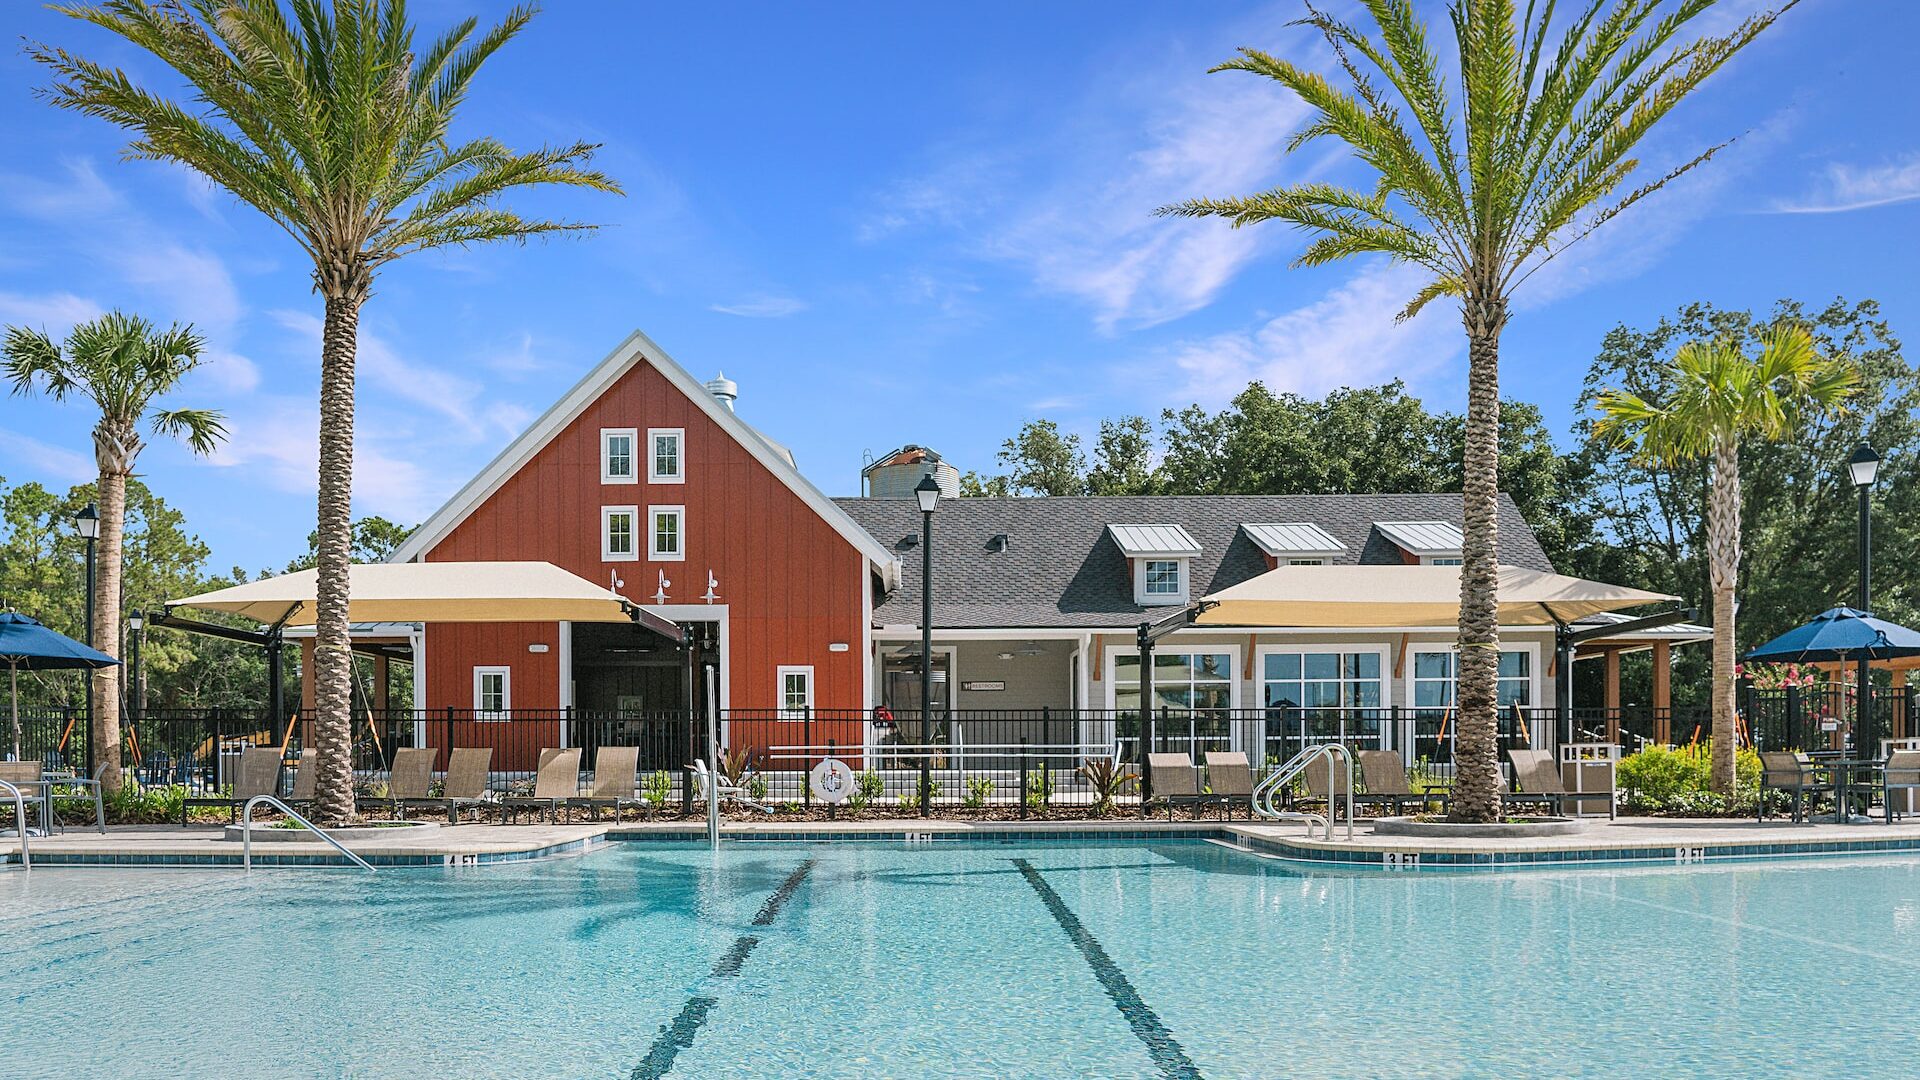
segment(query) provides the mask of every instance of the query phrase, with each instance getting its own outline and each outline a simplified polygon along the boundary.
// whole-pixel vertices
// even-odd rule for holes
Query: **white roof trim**
[[[1158,556],[1177,557],[1194,557],[1201,554],[1201,547],[1183,527],[1177,524],[1108,524],[1108,531],[1124,554],[1131,558]]]
[[[1269,556],[1296,555],[1337,555],[1347,551],[1346,545],[1314,523],[1243,523],[1241,527],[1252,541]]]
[[[889,589],[899,582],[899,561],[835,503],[800,474],[786,455],[712,396],[710,392],[644,333],[636,329],[412,534],[387,560],[391,562],[415,561],[423,557],[638,362],[650,364],[875,566],[879,567]]]
[[[1411,522],[1374,522],[1374,527],[1393,543],[1411,554],[1427,557],[1457,555],[1462,554],[1463,534],[1459,527],[1449,522],[1437,521],[1415,521]]]

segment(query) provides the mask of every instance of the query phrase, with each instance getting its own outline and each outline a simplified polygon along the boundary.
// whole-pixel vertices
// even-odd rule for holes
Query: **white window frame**
[[[647,507],[646,519],[648,527],[646,536],[647,562],[685,562],[687,546],[686,513],[684,505],[655,504]],[[665,553],[656,549],[657,533],[656,525],[658,516],[671,514],[676,522],[675,534],[678,546],[677,552]]]
[[[1440,565],[1459,566],[1463,564],[1463,556],[1455,555],[1437,555],[1433,556],[1427,556],[1422,559],[1424,565]]]
[[[1142,556],[1132,560],[1135,603],[1145,607],[1181,605],[1188,602],[1190,570],[1190,558],[1177,556]],[[1150,562],[1172,562],[1176,564],[1178,575],[1178,587],[1174,593],[1158,593],[1149,595],[1146,590],[1147,566]]]
[[[602,484],[635,484],[639,483],[638,452],[639,435],[636,428],[601,428],[600,433],[600,475]],[[628,472],[623,475],[615,475],[611,470],[612,457],[610,448],[611,440],[622,437],[628,440]]]
[[[1155,645],[1155,655],[1174,653],[1191,655],[1206,653],[1225,653],[1231,658],[1228,672],[1229,696],[1229,710],[1237,714],[1243,707],[1242,699],[1246,684],[1241,675],[1244,647],[1239,644],[1189,642],[1178,638],[1167,638]],[[1134,646],[1107,646],[1103,671],[1105,706],[1110,713],[1117,710],[1116,699],[1118,680],[1117,660],[1124,656],[1137,656],[1138,651]]]
[[[628,562],[639,561],[640,535],[638,529],[640,517],[638,505],[601,506],[600,533],[602,560],[606,562]],[[630,550],[623,553],[613,551],[611,547],[610,525],[613,516],[625,514],[629,520]]]
[[[499,665],[475,666],[473,670],[473,711],[475,720],[503,721],[509,719],[512,707],[511,692],[511,667]],[[482,686],[485,677],[499,675],[501,682],[501,706],[497,709],[487,707],[484,703]]]
[[[1417,704],[1415,696],[1416,682],[1431,682],[1436,680],[1417,679],[1417,658],[1424,654],[1450,654],[1458,651],[1453,645],[1434,642],[1415,642],[1408,645],[1404,680],[1403,699],[1408,710],[1428,708],[1457,709],[1457,665],[1453,682],[1456,687],[1453,703],[1443,706],[1422,706]],[[1538,708],[1545,704],[1542,697],[1543,674],[1541,666],[1541,644],[1535,641],[1502,642],[1501,652],[1529,653],[1528,668],[1528,702],[1525,708]]]
[[[648,482],[654,484],[684,484],[687,466],[685,433],[683,428],[648,428],[647,433],[647,445],[646,466]],[[657,472],[656,440],[661,437],[671,437],[674,441],[677,472],[671,476]]]
[[[1377,678],[1380,694],[1380,705],[1372,706],[1384,716],[1392,708],[1394,696],[1394,679],[1392,671],[1392,646],[1386,643],[1366,642],[1349,642],[1345,643],[1313,642],[1298,644],[1279,642],[1261,644],[1256,647],[1251,684],[1254,700],[1253,708],[1264,711],[1267,707],[1266,698],[1267,677],[1265,660],[1269,655],[1321,653],[1345,654],[1372,653],[1379,657],[1379,674]],[[1303,665],[1301,683],[1328,681],[1306,678]],[[1359,681],[1342,676],[1338,681],[1343,685]]]
[[[815,696],[814,666],[810,665],[783,665],[776,668],[776,698],[777,718],[781,720],[804,720],[814,704]],[[805,680],[805,699],[801,708],[790,707],[787,697],[787,679],[793,675],[803,676]]]
[[[1321,566],[1327,564],[1327,559],[1320,557],[1308,557],[1304,558],[1288,558],[1281,564],[1288,566]]]

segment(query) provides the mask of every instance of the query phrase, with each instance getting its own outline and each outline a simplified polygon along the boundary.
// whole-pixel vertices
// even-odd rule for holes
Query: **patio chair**
[[[198,806],[227,807],[230,812],[230,821],[237,820],[239,811],[251,798],[261,795],[278,795],[283,752],[276,746],[247,746],[242,749],[229,796],[200,796],[183,799],[180,824],[186,825],[190,808]]]
[[[1581,813],[1583,804],[1593,801],[1606,801],[1610,821],[1616,817],[1616,803],[1610,792],[1571,792],[1565,786],[1551,751],[1512,749],[1507,752],[1514,771],[1515,790],[1507,795],[1508,800],[1517,803],[1534,803],[1547,805],[1555,813],[1567,813],[1569,805],[1573,814]]]
[[[51,830],[46,794],[47,787],[42,778],[40,763],[29,761],[0,761],[0,779],[17,788],[27,812],[34,815],[38,823],[39,835],[49,835]],[[12,829],[13,825],[10,793],[0,792],[0,799],[5,801],[4,812],[0,814],[0,828]]]
[[[569,798],[567,808],[580,807],[589,809],[597,822],[601,807],[611,807],[614,811],[616,825],[621,819],[621,811],[628,806],[640,807],[645,803],[636,795],[639,747],[608,747],[604,746],[597,749],[593,772],[593,783],[590,795]]]
[[[1204,808],[1211,805],[1225,806],[1226,800],[1219,796],[1202,793],[1198,773],[1190,756],[1184,753],[1148,753],[1148,762],[1152,794],[1148,805],[1165,805],[1170,822],[1177,806],[1191,806],[1196,821]]]
[[[1252,816],[1252,798],[1255,786],[1249,762],[1243,751],[1206,751],[1205,756],[1208,790],[1220,802],[1230,819],[1232,807],[1237,804],[1246,807],[1249,820]]]
[[[578,795],[580,750],[552,748],[552,752],[543,750],[535,779],[535,786],[531,795],[505,797],[499,800],[499,824],[509,823],[517,810],[526,809],[542,812],[549,822],[558,821],[559,809]]]
[[[1920,791],[1920,750],[1895,750],[1888,756],[1884,771],[1884,800],[1887,824],[1891,824],[1897,815],[1920,812],[1920,797],[1914,794]]]
[[[54,810],[54,800],[61,797],[90,799],[94,806],[96,825],[99,832],[106,833],[104,806],[99,775],[106,767],[104,762],[93,778],[78,775],[56,763],[56,755],[46,755],[45,766],[31,762],[0,762],[0,780],[6,780],[19,788],[28,805],[41,807],[34,813],[48,817],[42,824],[42,832],[50,835],[59,829],[58,817]]]
[[[383,796],[364,795],[356,799],[359,810],[384,809],[398,817],[404,816],[404,807],[409,803],[428,799],[430,793],[434,765],[438,751],[432,748],[401,748],[396,750],[387,778],[387,793]]]
[[[1355,801],[1387,806],[1393,813],[1400,813],[1409,805],[1422,812],[1436,800],[1444,813],[1450,796],[1448,792],[1415,791],[1409,783],[1404,760],[1397,750],[1363,750],[1356,753],[1366,791],[1355,795]]]
[[[489,808],[498,812],[498,799],[489,788],[490,768],[493,751],[491,747],[452,749],[443,783],[441,796],[401,800],[401,808],[420,806],[443,809],[450,825],[459,824],[462,809],[473,809],[476,819]]]
[[[1793,792],[1792,822],[1799,823],[1812,808],[1811,796],[1835,791],[1830,778],[1823,778],[1819,768],[1811,758],[1800,752],[1764,752],[1760,754],[1762,765],[1756,822],[1764,821],[1766,816],[1766,793],[1771,790]]]
[[[311,748],[300,751],[291,787],[285,801],[299,810],[303,811],[313,803],[316,785],[316,751]]]
[[[1327,805],[1327,815],[1330,821],[1338,815],[1340,806],[1344,806],[1349,789],[1349,781],[1346,768],[1335,759],[1330,785],[1328,767],[1323,760],[1315,759],[1300,772],[1306,782],[1309,795],[1297,801],[1303,806],[1318,803]],[[1354,799],[1356,809],[1366,801],[1364,795],[1355,792]]]
[[[752,799],[743,788],[708,768],[704,759],[696,759],[688,768],[694,783],[695,801],[703,805],[707,797],[707,786],[709,782],[714,783],[722,806],[730,802],[740,804],[764,813],[771,813],[771,808]]]

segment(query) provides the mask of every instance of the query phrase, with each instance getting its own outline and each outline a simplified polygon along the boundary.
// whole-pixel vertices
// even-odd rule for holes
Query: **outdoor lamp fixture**
[[[1857,607],[1864,613],[1871,611],[1871,550],[1870,493],[1877,477],[1880,457],[1870,445],[1862,441],[1848,460],[1849,473],[1858,493],[1858,574],[1859,590]],[[1858,736],[1855,742],[1856,754],[1865,753],[1871,745],[1870,662],[1867,655],[1862,655],[1857,662],[1857,680]]]
[[[95,547],[100,527],[100,520],[96,504],[90,502],[76,514],[75,523],[78,533],[86,541],[85,603],[86,642],[91,647],[97,648],[93,623],[95,582]]]
[[[100,521],[96,505],[91,502],[77,513],[75,521],[80,535],[90,541],[94,540],[98,537]]]
[[[923,516],[922,543],[922,588],[920,662],[921,685],[921,725],[922,741],[930,743],[932,675],[931,623],[932,615],[932,530],[933,514],[942,490],[930,471],[924,475],[913,491]],[[923,753],[919,811],[924,816],[930,814],[930,753]]]

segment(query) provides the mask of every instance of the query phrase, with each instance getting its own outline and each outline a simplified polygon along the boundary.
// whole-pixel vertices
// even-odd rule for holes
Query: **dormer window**
[[[1267,557],[1269,567],[1326,565],[1339,559],[1347,550],[1346,545],[1316,524],[1296,522],[1292,523],[1253,523],[1240,526],[1246,535]]]
[[[1184,605],[1190,598],[1190,560],[1201,553],[1200,547],[1182,526],[1171,524],[1143,524],[1139,525],[1109,525],[1108,531],[1130,565],[1135,603],[1144,606]]]
[[[1409,522],[1374,522],[1374,529],[1401,551],[1403,561],[1409,564],[1428,565],[1460,565],[1462,560],[1463,535],[1460,527],[1450,522],[1438,521],[1413,521]]]

